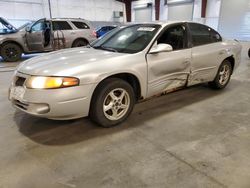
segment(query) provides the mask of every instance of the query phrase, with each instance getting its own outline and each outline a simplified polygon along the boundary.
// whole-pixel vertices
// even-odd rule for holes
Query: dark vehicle
[[[117,27],[118,26],[103,26],[101,27],[96,30],[96,34],[97,38],[101,37],[102,36],[113,29]]]

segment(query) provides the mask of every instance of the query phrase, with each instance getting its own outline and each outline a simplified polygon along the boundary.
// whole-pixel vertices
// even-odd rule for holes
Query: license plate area
[[[14,87],[13,86],[10,90],[10,94],[9,98],[12,100],[13,99],[17,100],[22,101],[24,96],[25,91],[24,87],[18,86]]]

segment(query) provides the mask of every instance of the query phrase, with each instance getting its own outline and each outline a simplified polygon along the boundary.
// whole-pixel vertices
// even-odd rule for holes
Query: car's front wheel
[[[248,54],[249,59],[250,57],[250,49],[249,47]]]
[[[125,81],[121,79],[115,78],[109,78],[111,79],[104,80],[97,88],[94,93],[91,104],[90,111],[90,118],[94,121],[100,125],[104,127],[111,127],[116,125],[124,121],[129,115],[132,111],[135,101],[135,97],[133,89],[130,84]]]
[[[222,89],[226,87],[230,80],[232,73],[232,66],[230,61],[226,60],[224,60],[220,66],[217,74],[213,82],[210,82],[209,84],[212,88],[217,89]]]
[[[22,55],[22,50],[17,44],[13,43],[6,43],[1,46],[1,55],[4,60],[5,61],[10,62],[14,62],[20,60]]]

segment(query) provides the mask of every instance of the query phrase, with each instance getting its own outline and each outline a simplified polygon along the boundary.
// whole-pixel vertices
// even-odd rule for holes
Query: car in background
[[[0,55],[5,61],[12,62],[20,60],[22,53],[26,54],[44,52],[48,52],[61,49],[74,47],[78,47],[87,45],[96,40],[96,37],[93,26],[88,21],[83,19],[65,18],[40,19],[34,22],[25,25],[19,28],[16,28],[3,18],[0,17],[0,24],[3,26],[0,29]]]
[[[103,26],[97,29],[96,30],[96,34],[97,38],[101,37],[102,36],[108,32],[116,28],[118,26]]]
[[[150,23],[134,24],[113,30],[102,37],[87,47],[64,50],[47,54],[30,59],[20,64],[15,72],[9,92],[9,97],[14,107],[27,113],[36,116],[59,120],[72,119],[88,116],[93,120],[104,127],[111,127],[124,121],[130,114],[136,102],[142,101],[183,88],[207,82],[213,89],[222,89],[226,87],[230,80],[231,75],[240,64],[242,45],[237,41],[224,39],[218,32],[207,26],[192,22],[154,22]]]

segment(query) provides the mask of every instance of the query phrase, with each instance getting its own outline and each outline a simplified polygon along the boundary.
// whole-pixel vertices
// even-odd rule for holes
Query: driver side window
[[[173,48],[173,50],[179,50],[183,49],[187,47],[186,40],[186,30],[185,26],[181,25],[174,25],[176,26],[171,26],[164,31],[164,32],[157,41],[157,44],[163,43],[171,45]]]
[[[44,30],[44,22],[42,21],[41,22],[37,22],[34,26],[33,24],[31,31],[33,32],[36,31],[40,31]]]

